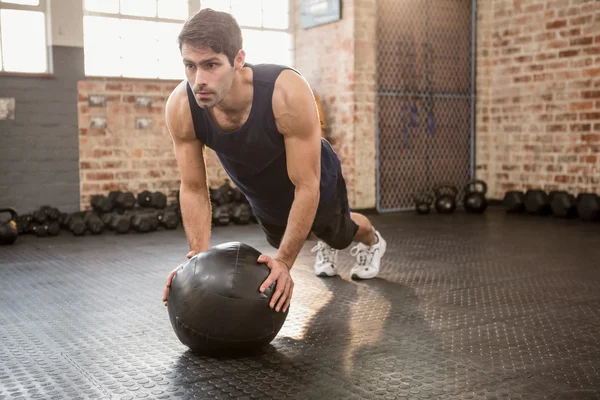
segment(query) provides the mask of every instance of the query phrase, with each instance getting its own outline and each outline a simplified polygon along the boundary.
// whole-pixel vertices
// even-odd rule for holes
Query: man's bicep
[[[310,187],[318,187],[320,178],[320,162],[321,148],[320,135],[317,136],[311,135],[305,136],[289,136],[285,138],[287,163],[288,175],[293,184],[297,187],[305,186]]]
[[[297,186],[301,185],[318,186],[320,175],[321,131],[318,113],[313,93],[305,80],[294,72],[284,72],[277,83],[274,98],[274,112],[276,116],[278,129],[284,137],[286,151],[288,174],[292,182]]]

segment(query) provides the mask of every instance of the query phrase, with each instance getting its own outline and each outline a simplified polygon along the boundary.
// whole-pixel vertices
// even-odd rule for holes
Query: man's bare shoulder
[[[187,95],[187,85],[186,81],[183,81],[172,91],[167,100],[165,110],[165,117],[167,126],[171,135],[181,139],[191,139],[195,137],[192,117],[189,102]]]
[[[315,99],[309,84],[300,74],[293,70],[285,70],[280,73],[275,83],[273,95],[273,111],[278,129],[284,136],[309,135],[312,133],[314,122],[318,124],[320,130],[320,124],[317,112]]]

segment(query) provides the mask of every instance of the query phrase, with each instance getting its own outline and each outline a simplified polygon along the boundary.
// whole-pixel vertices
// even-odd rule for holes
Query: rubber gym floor
[[[174,335],[161,295],[168,272],[183,260],[188,249],[183,230],[117,236],[111,233],[75,238],[65,232],[55,238],[20,237],[16,245],[0,248],[0,399],[230,399],[494,399],[498,398],[600,399],[600,225],[545,217],[505,215],[500,209],[490,209],[483,217],[463,214],[418,216],[412,213],[384,214],[370,216],[389,244],[380,275],[374,280],[356,282],[349,279],[352,260],[348,249],[339,253],[340,277],[318,278],[312,273],[312,242],[307,242],[292,272],[296,285],[287,321],[271,345],[255,356],[220,359],[196,356],[187,350]],[[239,240],[274,255],[257,225],[214,227],[212,244]]]

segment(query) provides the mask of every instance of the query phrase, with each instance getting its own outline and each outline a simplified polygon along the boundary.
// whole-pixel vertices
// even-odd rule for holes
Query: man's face
[[[195,99],[198,105],[203,108],[211,108],[217,105],[227,94],[231,88],[235,73],[235,68],[229,64],[228,57],[223,54],[216,53],[207,47],[195,48],[183,43],[181,51],[186,73],[186,77],[195,95]]]

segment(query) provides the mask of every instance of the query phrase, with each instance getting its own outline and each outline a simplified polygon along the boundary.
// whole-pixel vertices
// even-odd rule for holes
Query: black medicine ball
[[[238,242],[231,242],[215,246],[193,257],[179,268],[173,278],[168,297],[168,312],[172,327],[180,341],[196,353],[209,354],[232,353],[257,350],[269,344],[275,337],[285,322],[289,309],[285,312],[277,312],[269,307],[270,299],[276,288],[276,281],[262,294],[259,289],[270,273],[270,269],[266,265],[257,262],[260,252],[252,247]]]

